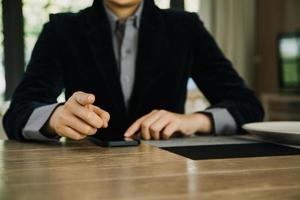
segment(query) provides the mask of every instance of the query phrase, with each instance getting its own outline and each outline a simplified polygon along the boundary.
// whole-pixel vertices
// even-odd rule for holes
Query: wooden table
[[[74,142],[68,141],[56,144],[20,143],[12,141],[0,141],[0,199],[54,200],[59,199],[68,200],[85,199],[89,200],[98,199],[179,199],[240,199],[273,199],[300,199],[300,156],[288,156],[209,160],[194,161],[168,152],[144,143],[138,147],[120,148],[102,148],[94,145],[88,141]]]

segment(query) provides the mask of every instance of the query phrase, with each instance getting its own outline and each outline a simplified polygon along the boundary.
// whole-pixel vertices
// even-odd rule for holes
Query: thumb
[[[93,104],[95,100],[95,96],[92,94],[90,94],[82,92],[79,92],[75,93],[75,99],[77,102],[83,106],[91,104]]]

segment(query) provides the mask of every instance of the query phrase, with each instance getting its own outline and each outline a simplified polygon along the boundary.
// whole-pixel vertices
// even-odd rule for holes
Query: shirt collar
[[[143,5],[144,7],[144,1],[142,0],[138,8],[135,13],[126,20],[126,24],[132,22],[137,29],[139,28],[142,15]],[[118,17],[103,3],[106,14],[108,18],[109,23],[113,32],[115,32],[118,22]]]

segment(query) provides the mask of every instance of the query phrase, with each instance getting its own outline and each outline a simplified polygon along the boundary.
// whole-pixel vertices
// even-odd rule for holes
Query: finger
[[[92,135],[96,134],[97,130],[97,129],[87,124],[83,121],[75,116],[70,116],[66,118],[64,123],[69,127],[70,127],[82,135]]]
[[[153,123],[150,127],[150,131],[151,137],[157,140],[161,139],[160,138],[160,134],[165,127],[169,124],[171,120],[170,116],[166,115],[165,115],[163,116],[162,116]]]
[[[151,138],[150,128],[153,123],[160,118],[160,116],[164,114],[163,112],[157,111],[159,112],[154,112],[145,119],[141,124],[141,137],[146,140],[152,139]]]
[[[141,127],[141,123],[149,116],[154,112],[156,111],[152,111],[152,112],[136,120],[126,131],[124,135],[126,137],[130,137],[134,135]]]
[[[141,126],[141,122],[145,120],[149,115],[150,114],[146,115],[140,118],[133,123],[126,131],[124,135],[126,137],[130,137],[134,135],[140,128]]]
[[[86,105],[83,107],[85,107],[89,110],[96,113],[103,121],[102,129],[103,128],[107,128],[108,126],[108,122],[110,118],[110,117],[109,113],[98,107],[91,104]]]
[[[96,113],[81,105],[74,101],[72,102],[68,102],[64,105],[67,107],[68,111],[72,113],[76,116],[95,128],[102,128],[103,124],[103,121],[100,116],[96,114]]]
[[[108,127],[108,123],[110,119],[110,114],[104,110],[96,106],[92,105],[91,104],[92,109],[95,113],[99,115],[104,122],[104,123],[103,127],[106,128]]]
[[[95,96],[92,94],[90,94],[82,92],[75,92],[73,95],[76,102],[83,106],[90,104],[93,104],[95,100]]]
[[[80,140],[85,138],[86,137],[85,135],[81,135],[81,134],[70,127],[66,126],[63,128],[63,132],[59,135],[69,138],[70,138],[74,140]]]
[[[168,139],[177,131],[178,127],[178,123],[174,122],[173,122],[168,125],[166,127],[162,132],[162,135],[161,135],[163,139],[167,140]]]

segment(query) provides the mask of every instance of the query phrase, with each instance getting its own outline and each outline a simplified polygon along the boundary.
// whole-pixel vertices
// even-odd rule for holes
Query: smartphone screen
[[[107,147],[119,147],[134,146],[138,146],[140,144],[140,140],[129,138],[122,138],[106,140],[105,139],[101,139],[93,137],[89,137],[89,140],[96,144],[100,146]]]

